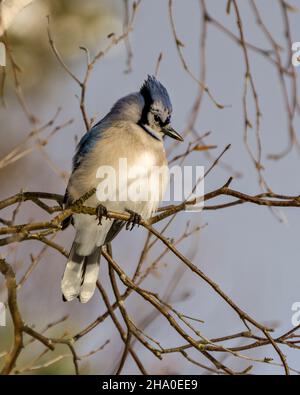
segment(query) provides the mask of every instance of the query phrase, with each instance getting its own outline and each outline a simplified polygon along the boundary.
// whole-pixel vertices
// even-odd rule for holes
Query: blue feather
[[[172,106],[170,98],[168,93],[166,89],[156,78],[157,77],[151,76],[149,75],[147,79],[141,88],[140,92],[144,98],[146,102],[150,103],[150,104],[157,101],[161,101],[165,108],[169,110],[169,113],[173,112],[172,111]]]
[[[85,155],[89,153],[91,151],[95,144],[101,136],[101,132],[103,131],[102,122],[100,121],[87,133],[83,135],[83,136],[79,142],[76,149],[76,152],[73,158],[73,171],[77,169]]]
[[[75,155],[73,159],[73,171],[77,169],[85,155],[91,151],[96,143],[101,137],[104,131],[111,126],[114,122],[121,121],[130,121],[136,124],[140,119],[145,102],[142,95],[139,93],[134,93],[126,96],[118,100],[114,105],[106,116],[93,126],[91,130],[83,136],[77,146]]]
[[[75,155],[73,159],[73,171],[77,169],[85,155],[89,153],[93,148],[97,141],[101,138],[102,132],[110,126],[114,122],[127,120],[136,123],[138,123],[141,118],[143,110],[144,108],[148,112],[149,105],[156,101],[160,101],[171,114],[172,110],[172,105],[166,88],[153,76],[148,76],[139,92],[130,94],[118,100],[107,115],[96,124],[95,124],[91,130],[82,137],[77,147]]]

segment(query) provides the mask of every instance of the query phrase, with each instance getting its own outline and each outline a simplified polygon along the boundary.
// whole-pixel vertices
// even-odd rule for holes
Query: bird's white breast
[[[141,214],[143,218],[148,218],[157,207],[165,192],[168,183],[169,173],[163,143],[154,139],[146,133],[137,125],[120,124],[119,126],[109,129],[106,136],[98,141],[92,152],[87,155],[79,169],[74,172],[69,184],[69,191],[75,199],[81,196],[93,187],[97,187],[97,198],[91,198],[86,204],[95,206],[102,202],[109,210],[118,211],[131,210]],[[104,175],[106,169],[111,169],[114,177]]]
[[[156,153],[146,151],[135,157],[135,160],[130,162],[128,170],[127,186],[128,198],[126,204],[127,204],[127,208],[139,213],[145,218],[149,218],[154,210],[155,211],[160,202],[163,198],[169,178],[169,172],[166,163],[161,163],[162,161],[158,160]]]

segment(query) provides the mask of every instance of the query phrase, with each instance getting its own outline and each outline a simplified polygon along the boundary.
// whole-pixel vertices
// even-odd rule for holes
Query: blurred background
[[[20,105],[12,68],[1,68],[2,82],[6,72],[0,111],[0,200],[23,190],[64,194],[76,143],[86,130],[79,108],[79,88],[57,61],[50,46],[47,34],[48,14],[53,38],[65,62],[76,76],[83,79],[86,66],[86,52],[79,47],[88,48],[91,56],[107,46],[113,33],[118,37],[124,30],[126,7],[132,12],[132,3],[119,0],[54,0],[35,0],[15,17],[7,32],[11,53],[19,69],[18,78],[26,99],[27,111]],[[178,248],[208,275],[246,311],[258,321],[275,327],[279,334],[291,328],[292,304],[300,301],[300,279],[299,250],[300,212],[295,208],[272,211],[264,207],[245,204],[222,210],[179,214],[166,233],[169,238],[179,238],[189,220],[191,228],[201,225],[201,230],[182,242]],[[87,85],[86,104],[88,115],[96,121],[105,115],[116,100],[126,94],[139,89],[147,74],[154,74],[160,52],[162,56],[157,76],[168,89],[173,105],[173,125],[179,131],[187,129],[199,87],[183,68],[178,55],[169,19],[168,0],[143,0],[137,11],[133,31],[129,36],[132,53],[131,68],[128,62],[128,42],[121,41],[96,63]],[[245,68],[242,48],[221,31],[208,24],[206,44],[206,78],[208,87],[217,101],[225,105],[225,109],[218,109],[205,94],[193,129],[180,147],[169,146],[171,158],[184,151],[195,137],[210,132],[204,143],[217,146],[211,155],[217,156],[229,142],[231,147],[224,157],[225,164],[215,167],[205,180],[206,193],[223,185],[230,176],[234,176],[232,188],[253,195],[261,192],[258,175],[244,143],[243,93]],[[279,161],[270,160],[268,156],[286,149],[289,139],[287,113],[276,69],[261,53],[252,50],[250,62],[259,97],[262,112],[261,129],[263,175],[272,191],[288,195],[299,195],[299,151],[295,147]],[[98,293],[86,306],[78,302],[62,303],[60,284],[66,259],[56,251],[48,249],[19,292],[19,303],[25,321],[40,328],[67,315],[67,319],[48,331],[52,336],[77,333],[105,311],[105,307]],[[170,253],[161,259],[155,271],[151,272],[143,286],[163,295],[175,277],[176,285],[169,300],[177,309],[205,321],[197,327],[210,338],[226,335],[243,329],[239,318],[207,285],[184,268],[179,272],[181,264]],[[79,355],[84,355],[110,341],[103,349],[80,362],[80,372],[88,374],[109,374],[113,372],[125,346],[109,318],[75,344]],[[196,76],[201,75],[201,47],[202,17],[198,0],[174,1],[173,7],[177,33],[184,46],[182,50],[188,66]],[[133,274],[146,234],[142,228],[128,232],[123,231],[113,243],[115,259],[129,275]],[[137,342],[135,348],[150,374],[203,374],[203,370],[175,354],[157,360]],[[258,3],[261,16],[282,48],[286,66],[290,61],[290,54],[284,33],[283,16],[278,2],[266,0]],[[18,245],[12,244],[0,252],[17,270],[18,279],[22,278],[33,258],[44,248],[38,242],[28,241]],[[238,1],[247,42],[264,49],[270,49],[270,44],[260,30],[248,1]],[[162,317],[155,317],[145,330],[167,348],[183,343]],[[207,3],[208,13],[238,36],[234,13],[226,14],[226,1],[212,0]],[[136,323],[142,323],[153,311],[141,298],[132,295],[126,305]],[[16,223],[47,219],[48,215],[28,202],[23,204],[17,215]],[[62,374],[73,373],[72,359],[67,357],[31,373]],[[289,15],[292,41],[300,41],[298,1],[290,0]],[[25,368],[44,349],[36,342],[26,348],[18,362],[17,368]],[[204,152],[194,152],[189,156],[188,163],[209,167],[213,160]],[[280,374],[282,368],[256,363],[253,374]],[[56,241],[68,250],[74,233],[70,228],[56,236]],[[0,329],[0,353],[6,349],[11,339],[10,322],[8,327]],[[258,358],[268,357],[279,358],[269,347],[252,350],[250,356]],[[285,349],[290,366],[299,370],[299,356],[297,350]],[[249,362],[226,356],[226,363],[238,370],[245,368]],[[54,118],[53,126],[27,138],[33,127],[44,125]],[[148,265],[162,252],[162,246],[158,242],[147,260]],[[132,374],[137,372],[132,359],[128,358],[123,373]],[[8,154],[17,147],[20,151],[15,160],[10,162]],[[101,268],[103,283],[108,285],[106,267],[104,263]],[[299,113],[294,122],[296,134],[300,128]],[[250,100],[251,118],[255,119],[254,103]],[[68,352],[63,346],[56,351],[57,356]],[[5,288],[1,287],[0,301],[5,300]],[[250,144],[254,142],[254,130],[249,131]],[[300,68],[296,72],[298,90]],[[192,352],[193,357],[201,360],[198,353]],[[0,213],[9,217],[11,211]]]

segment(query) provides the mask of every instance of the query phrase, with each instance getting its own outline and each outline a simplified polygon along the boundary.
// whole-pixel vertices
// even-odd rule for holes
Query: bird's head
[[[171,123],[172,105],[167,90],[154,76],[148,76],[147,80],[144,83],[140,90],[140,93],[143,97],[145,103],[139,124],[148,132],[154,135],[167,136],[183,142],[183,138],[172,128]]]

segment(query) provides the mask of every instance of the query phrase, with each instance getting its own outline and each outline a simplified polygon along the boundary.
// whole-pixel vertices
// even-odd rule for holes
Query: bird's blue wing
[[[89,132],[85,133],[79,142],[76,149],[76,152],[73,158],[73,171],[75,171],[78,167],[85,156],[87,154],[92,150],[94,146],[101,136],[102,132],[104,128],[104,124],[103,120],[102,120],[95,124]]]
[[[105,127],[104,124],[104,119],[93,126],[89,132],[85,133],[77,145],[76,152],[73,158],[73,172],[79,167],[82,161],[87,154],[92,150],[94,146],[101,136],[103,131]],[[71,203],[71,199],[68,192],[68,189],[66,189],[63,201],[63,204],[67,206],[67,205]],[[69,222],[66,224],[68,226]]]

